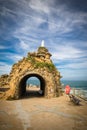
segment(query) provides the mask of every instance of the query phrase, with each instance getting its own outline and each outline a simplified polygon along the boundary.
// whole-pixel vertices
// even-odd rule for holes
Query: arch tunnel
[[[21,98],[26,95],[27,91],[26,87],[27,89],[26,83],[28,79],[32,77],[36,77],[40,82],[40,89],[42,92],[42,94],[39,94],[38,92],[38,96],[45,96],[46,83],[44,78],[40,75],[39,74],[31,73],[33,74],[28,74],[23,77],[20,81],[18,87],[19,87],[18,96],[20,98]],[[28,90],[28,96],[30,96],[30,92]],[[35,97],[35,94],[33,90],[33,97]]]

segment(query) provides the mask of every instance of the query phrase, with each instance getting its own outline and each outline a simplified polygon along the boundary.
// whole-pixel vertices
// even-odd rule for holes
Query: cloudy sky
[[[40,45],[42,40],[46,41],[45,42],[45,45],[49,51],[52,55],[52,59],[54,63],[60,72],[63,77],[63,79],[74,80],[87,80],[87,0],[0,0],[0,74],[9,73],[13,64],[22,58],[22,57],[27,55],[27,52],[30,52],[37,51],[37,49]]]

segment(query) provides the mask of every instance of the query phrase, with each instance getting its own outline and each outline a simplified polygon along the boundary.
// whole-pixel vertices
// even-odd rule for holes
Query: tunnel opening
[[[26,91],[25,96],[30,97],[31,96],[32,97],[36,95],[37,96],[42,96],[41,92],[42,92],[40,89],[40,80],[38,78],[34,77],[31,77],[27,79],[26,84]]]
[[[39,97],[41,97],[45,96],[45,81],[42,76],[41,76],[37,74],[29,74],[25,76],[21,79],[21,80],[19,84],[19,97],[22,98]]]

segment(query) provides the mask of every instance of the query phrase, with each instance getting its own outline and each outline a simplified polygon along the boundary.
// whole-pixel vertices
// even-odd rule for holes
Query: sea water
[[[61,80],[61,82],[63,89],[64,89],[66,85],[69,85],[71,88],[72,91],[74,87],[75,90],[75,94],[79,94],[77,93],[81,94],[79,95],[85,97],[87,100],[87,81],[79,81],[71,80],[73,81],[67,80]],[[39,79],[34,77],[35,78],[29,78],[27,82],[27,84],[31,84],[33,87],[33,85],[40,86],[40,80]]]
[[[67,80],[62,80],[61,83],[63,83],[65,85],[70,85],[70,86],[78,89],[78,88],[82,89],[87,90],[87,81],[73,81],[75,80],[71,81]]]
[[[83,98],[87,99],[87,81],[72,81],[66,80],[62,80],[61,82],[64,89],[66,85],[69,85],[71,88],[71,93],[73,93],[73,90],[75,94],[78,95]]]
[[[32,86],[37,85],[35,86],[40,86],[40,80],[39,79],[34,77],[35,78],[31,77],[33,78],[29,78],[27,81],[27,84]]]

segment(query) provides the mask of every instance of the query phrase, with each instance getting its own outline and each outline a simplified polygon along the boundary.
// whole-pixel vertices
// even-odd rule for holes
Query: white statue
[[[42,40],[41,45],[41,47],[44,47],[44,40]]]

